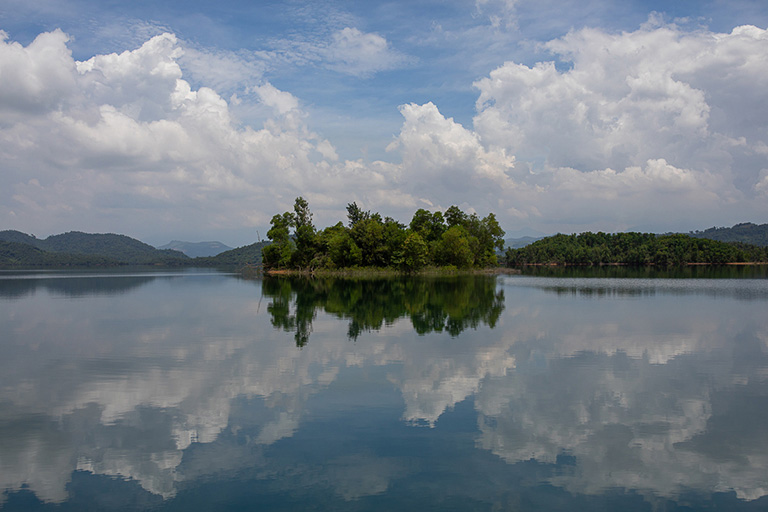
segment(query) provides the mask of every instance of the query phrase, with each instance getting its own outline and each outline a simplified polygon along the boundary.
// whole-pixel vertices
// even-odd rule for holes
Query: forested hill
[[[0,242],[6,242],[3,246],[3,255],[0,259],[0,264],[9,265],[51,266],[129,264],[141,265],[152,264],[174,265],[187,263],[190,259],[179,251],[157,249],[140,241],[124,235],[112,234],[91,234],[74,231],[41,239],[16,231],[0,231]],[[43,253],[29,250],[23,246],[34,248]]]
[[[262,249],[271,242],[263,241],[226,251],[211,257],[198,257],[193,260],[195,266],[218,267],[230,267],[234,266],[238,267],[242,267],[246,265],[262,265]]]
[[[48,252],[26,243],[0,241],[0,267],[69,267],[73,266],[82,267],[109,266],[119,265],[120,262],[104,256],[79,254],[61,253]]]
[[[169,249],[179,251],[192,258],[201,257],[213,257],[226,251],[232,250],[233,248],[225,245],[219,241],[190,242],[174,240],[166,244],[157,248],[162,250]]]
[[[516,266],[530,264],[562,264],[585,265],[620,264],[635,265],[678,265],[690,263],[720,264],[742,262],[768,262],[768,248],[738,243],[729,243],[681,234],[659,235],[648,233],[620,233],[612,234],[588,232],[570,235],[560,234],[545,238],[519,249],[506,249],[507,266]]]
[[[737,224],[730,228],[722,227],[714,227],[701,231],[690,232],[689,235],[698,238],[704,238],[726,242],[740,242],[764,247],[768,246],[768,224],[741,223]]]

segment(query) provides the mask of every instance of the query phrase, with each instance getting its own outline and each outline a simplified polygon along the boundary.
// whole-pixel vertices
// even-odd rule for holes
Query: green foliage
[[[472,266],[474,262],[474,255],[473,246],[477,246],[477,239],[471,236],[463,226],[459,225],[454,225],[446,230],[443,234],[439,245],[437,251],[438,262],[441,264],[452,265],[458,268],[468,268]]]
[[[307,268],[316,260],[315,254],[320,242],[312,221],[312,215],[307,201],[301,197],[297,197],[294,204],[294,212],[286,212],[280,215],[274,215],[270,222],[272,226],[266,235],[273,243],[265,247],[262,251],[263,264],[265,268]],[[295,229],[291,238],[290,228]]]
[[[528,264],[562,264],[593,265],[616,264],[669,266],[696,263],[720,264],[739,262],[768,262],[768,249],[744,244],[732,244],[680,234],[660,235],[632,232],[611,234],[586,232],[579,234],[568,235],[560,234],[539,240],[519,249],[507,249],[506,258],[508,266],[518,266]]]
[[[429,260],[429,250],[427,244],[417,232],[412,232],[406,236],[403,245],[402,254],[400,261],[400,268],[405,271],[410,272],[418,271],[427,265]]]
[[[273,243],[262,248],[262,260],[264,268],[286,268],[291,265],[292,255],[295,250],[295,246],[290,237],[290,228],[296,225],[294,214],[286,212],[281,215],[274,215],[270,222],[272,228],[267,232],[267,236]]]
[[[351,229],[350,234],[355,243],[362,250],[362,264],[366,266],[386,266],[385,255],[385,251],[382,243],[384,231],[384,226],[379,217],[372,217],[357,222]]]
[[[367,219],[371,217],[370,211],[363,211],[355,202],[347,204],[347,208],[349,224],[350,228],[355,226],[359,222]]]
[[[295,202],[294,211],[273,216],[267,236],[273,243],[263,249],[263,262],[266,269],[288,268],[313,270],[321,268],[338,269],[354,267],[389,268],[410,272],[431,264],[441,264],[464,268],[497,265],[496,250],[503,247],[503,233],[493,213],[481,220],[476,214],[469,216],[454,206],[448,209],[453,226],[446,226],[443,214],[420,209],[415,213],[408,228],[394,219],[364,210],[354,202],[347,205],[348,228],[340,222],[317,233],[312,223],[312,216],[307,201],[300,197]]]
[[[446,228],[442,213],[438,212],[432,213],[424,209],[418,209],[415,213],[410,223],[410,229],[420,235],[424,241],[431,242],[439,240]]]
[[[468,220],[468,216],[455,205],[450,207],[446,210],[445,217],[448,227],[459,226],[465,226]]]
[[[345,228],[341,222],[334,226],[327,228],[323,232],[320,238],[320,242],[321,248],[324,248],[329,260],[330,260],[326,266],[330,268],[346,268],[359,266],[362,262],[362,251],[351,237],[349,230]]]

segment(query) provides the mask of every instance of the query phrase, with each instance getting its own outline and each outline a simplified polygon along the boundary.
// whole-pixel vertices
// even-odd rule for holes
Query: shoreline
[[[480,269],[462,269],[450,268],[431,267],[415,272],[405,272],[388,268],[359,268],[330,270],[325,268],[312,271],[306,270],[286,269],[262,270],[261,274],[265,276],[276,277],[294,276],[315,277],[375,277],[434,276],[479,275],[514,275],[521,274],[521,270],[517,268],[495,267]],[[243,269],[255,273],[256,269]]]

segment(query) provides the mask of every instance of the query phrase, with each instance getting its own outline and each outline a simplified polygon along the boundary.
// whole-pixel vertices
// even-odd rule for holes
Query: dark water
[[[0,273],[0,510],[30,510],[768,510],[768,278],[740,270],[737,275],[601,277],[568,275],[369,280],[250,280],[212,272],[56,273]]]

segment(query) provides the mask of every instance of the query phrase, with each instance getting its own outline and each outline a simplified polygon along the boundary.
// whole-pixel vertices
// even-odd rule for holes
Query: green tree
[[[357,222],[351,229],[350,233],[355,243],[362,250],[362,264],[366,266],[385,266],[390,262],[386,261],[384,249],[382,242],[384,231],[384,226],[379,215],[375,215],[368,218]]]
[[[347,207],[349,226],[351,228],[355,226],[359,222],[367,219],[371,217],[370,211],[363,211],[355,202],[347,204]]]
[[[274,215],[270,222],[271,228],[266,235],[273,243],[262,248],[262,257],[264,268],[284,268],[289,266],[291,261],[292,255],[295,250],[294,244],[290,238],[290,228],[295,225],[295,218],[293,214],[287,212],[281,215]]]
[[[442,236],[438,251],[438,257],[440,262],[444,264],[456,266],[458,268],[470,268],[474,263],[474,255],[472,249],[472,238],[464,227],[460,226],[453,226],[445,231]]]
[[[447,223],[448,227],[459,226],[465,226],[468,220],[468,216],[456,206],[454,205],[446,209],[445,215],[445,219]]]
[[[420,209],[415,212],[409,226],[411,230],[420,234],[424,241],[429,242],[439,240],[446,228],[443,216],[441,212],[436,212],[432,213],[424,209]]]
[[[308,266],[313,259],[317,246],[317,237],[314,225],[312,223],[312,214],[310,211],[308,203],[302,196],[295,199],[294,209],[295,229],[295,236],[296,249],[292,255],[292,263],[294,267],[303,268]]]
[[[417,232],[411,232],[406,237],[403,244],[400,268],[405,271],[412,272],[419,270],[427,265],[429,253],[427,244]]]
[[[359,266],[362,262],[362,251],[355,243],[350,234],[349,230],[340,222],[334,226],[327,228],[323,233],[322,239],[326,248],[326,252],[332,268],[345,268]]]

